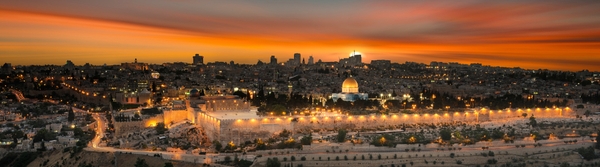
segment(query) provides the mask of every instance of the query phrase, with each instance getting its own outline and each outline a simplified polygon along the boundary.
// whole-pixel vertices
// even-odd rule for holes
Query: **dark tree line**
[[[119,114],[114,117],[115,121],[120,122],[124,122],[137,121],[141,121],[142,119],[139,114],[136,113],[133,117],[124,115],[125,114]]]
[[[536,77],[545,80],[553,80],[567,82],[572,82],[577,80],[578,79],[576,75],[577,74],[572,72],[568,72],[558,71],[559,72],[553,71],[547,71],[539,70],[539,72],[533,73],[531,75],[532,77]]]
[[[279,115],[283,112],[296,110],[299,109],[311,108],[313,104],[313,100],[312,96],[304,96],[297,93],[294,93],[289,96],[286,94],[280,94],[276,96],[275,93],[269,93],[265,95],[264,91],[261,86],[257,95],[252,100],[252,104],[259,107],[258,111],[263,113],[270,112],[274,112]],[[247,96],[241,92],[235,94],[239,96],[241,95],[245,97]]]
[[[421,96],[428,98],[421,101],[420,100],[418,95],[410,95],[414,98],[412,102],[402,101],[407,102],[406,107],[407,108],[413,104],[417,104],[417,108],[423,108],[431,105],[432,103],[434,109],[443,109],[447,106],[451,108],[488,107],[491,109],[520,108],[530,108],[541,107],[539,108],[563,107],[567,105],[568,101],[566,100],[550,101],[546,99],[544,100],[535,98],[535,96],[530,96],[533,98],[527,98],[519,94],[513,94],[507,93],[501,96],[489,96],[484,98],[476,97],[469,97],[469,96],[458,98],[450,94],[424,89]],[[402,103],[399,103],[393,106],[396,106]]]
[[[584,103],[600,104],[600,94],[596,93],[594,94],[587,94],[581,95],[581,98]]]
[[[368,108],[374,108],[372,107],[379,108],[381,106],[378,100],[362,100],[360,99],[353,102],[347,101],[343,101],[341,98],[334,102],[332,99],[330,99],[326,101],[325,106],[329,107],[330,108],[338,109],[346,111],[351,111],[349,112],[354,113],[358,111],[363,111],[367,109]]]

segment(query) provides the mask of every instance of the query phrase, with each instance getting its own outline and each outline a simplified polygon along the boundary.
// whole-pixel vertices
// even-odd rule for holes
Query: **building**
[[[312,55],[311,55],[308,60],[308,65],[313,65],[314,63],[314,59]]]
[[[372,60],[371,62],[371,66],[376,68],[383,69],[390,68],[391,66],[391,61],[389,60]]]
[[[299,53],[294,53],[294,58],[293,58],[295,66],[296,65],[300,65],[301,63],[301,54]]]
[[[238,98],[237,96],[204,96],[200,98],[205,101],[205,105],[200,105],[199,108],[203,111],[212,112],[233,111],[249,111],[250,107],[250,105],[248,102]]]
[[[333,101],[338,101],[336,100],[341,99],[344,101],[368,100],[368,94],[366,93],[359,93],[359,88],[358,83],[354,78],[350,77],[346,79],[345,79],[342,85],[342,92],[340,93],[333,93],[331,97]]]
[[[3,74],[10,74],[13,70],[13,68],[11,64],[9,63],[5,63],[1,68],[0,72]]]
[[[273,54],[270,58],[270,64],[273,65],[277,65],[277,59]]]
[[[66,64],[63,66],[65,69],[71,70],[75,68],[75,67],[74,63],[70,60],[67,60]]]
[[[138,63],[137,58],[136,58],[133,63],[121,63],[121,68],[132,70],[140,70],[138,71],[148,70],[149,68],[148,69],[148,64],[146,63]]]
[[[195,54],[195,56],[193,56],[193,64],[198,65],[202,65],[203,63],[203,56],[199,55],[200,54]]]
[[[342,59],[338,62],[342,65],[357,66],[362,65],[362,57],[361,53],[353,51],[350,57]]]
[[[128,91],[123,92],[119,92],[115,93],[114,101],[124,104],[152,104],[152,94],[146,89],[142,89],[144,90],[137,92],[139,91],[127,92]]]

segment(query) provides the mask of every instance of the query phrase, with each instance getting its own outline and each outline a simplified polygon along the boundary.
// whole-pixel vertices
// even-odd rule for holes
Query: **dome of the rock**
[[[350,77],[345,80],[344,81],[342,85],[342,93],[358,93],[358,84],[356,80],[354,78]]]

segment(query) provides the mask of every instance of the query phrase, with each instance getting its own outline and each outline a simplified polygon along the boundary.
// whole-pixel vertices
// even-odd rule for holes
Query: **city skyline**
[[[271,54],[283,61],[292,57],[294,53],[301,53],[303,58],[313,57],[328,62],[347,57],[350,51],[361,51],[365,64],[372,60],[385,59],[401,63],[406,61],[424,63],[435,61],[464,63],[480,63],[493,66],[576,71],[587,69],[591,71],[600,71],[600,50],[598,46],[600,33],[599,3],[572,2],[568,3],[559,2],[545,3],[507,1],[490,3],[481,3],[468,1],[439,3],[411,2],[363,2],[359,1],[299,2],[268,3],[264,2],[243,2],[227,5],[210,2],[164,2],[154,1],[143,3],[96,2],[74,3],[70,1],[29,3],[28,2],[0,2],[0,13],[6,17],[0,18],[1,34],[0,56],[3,64],[24,65],[63,64],[68,59],[78,65],[89,63],[98,65],[131,62],[136,58],[141,62],[157,64],[165,62],[191,62],[194,53],[203,54],[205,62],[219,61],[254,64],[259,60],[267,63]]]

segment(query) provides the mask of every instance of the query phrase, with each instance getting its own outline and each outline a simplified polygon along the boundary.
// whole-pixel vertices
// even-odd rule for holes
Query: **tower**
[[[195,56],[193,56],[193,64],[199,65],[203,64],[203,56],[199,55],[200,54],[195,54]]]
[[[362,62],[362,57],[361,53],[357,53],[355,50],[354,53],[353,53],[351,58],[350,56],[350,63],[351,63],[355,65],[360,65]]]
[[[270,59],[270,64],[273,65],[277,65],[277,59],[273,54]]]
[[[301,61],[301,54],[299,53],[294,53],[294,59],[295,65],[300,65]]]

